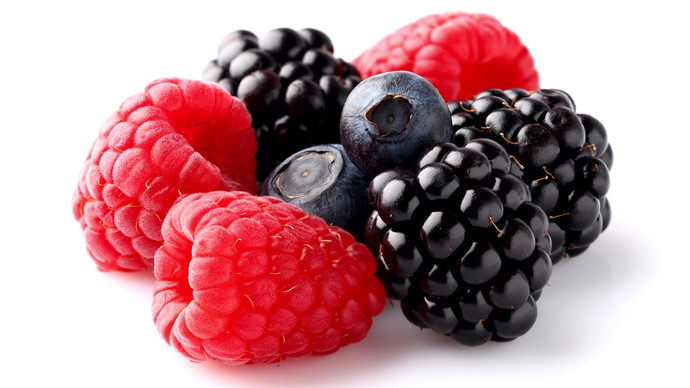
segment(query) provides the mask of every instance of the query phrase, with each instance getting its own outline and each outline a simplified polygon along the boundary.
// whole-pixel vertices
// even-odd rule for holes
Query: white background
[[[457,1],[367,2],[230,1],[4,2],[0,8],[1,70],[0,101],[0,245],[2,249],[0,327],[0,385],[4,387],[70,386],[75,387],[332,387],[493,386],[499,382],[516,386],[598,386],[639,382],[657,386],[688,384],[688,279],[689,275],[687,173],[689,139],[688,22],[679,2],[596,2]],[[260,35],[276,27],[323,29],[333,40],[336,55],[350,60],[395,29],[429,14],[456,10],[489,13],[518,34],[533,54],[543,87],[567,90],[575,100],[579,112],[592,114],[605,124],[615,151],[610,195],[614,215],[609,228],[584,255],[558,263],[539,303],[539,318],[530,332],[513,342],[466,348],[447,338],[411,327],[396,307],[387,306],[364,341],[324,357],[304,358],[272,365],[230,367],[216,362],[192,363],[167,346],[154,329],[149,310],[153,280],[151,273],[100,273],[86,254],[78,225],[71,217],[70,200],[81,164],[103,121],[130,95],[142,90],[147,81],[164,76],[198,78],[206,62],[214,57],[219,39],[234,29],[249,29]]]

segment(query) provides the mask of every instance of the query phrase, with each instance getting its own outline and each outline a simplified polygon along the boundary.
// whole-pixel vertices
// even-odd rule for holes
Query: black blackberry
[[[202,74],[202,79],[218,83],[229,92],[243,101],[250,112],[259,145],[257,156],[257,180],[261,183],[278,164],[295,152],[319,144],[340,144],[339,123],[343,104],[349,93],[361,80],[359,73],[353,65],[333,55],[333,44],[326,34],[316,29],[306,28],[298,31],[288,28],[279,28],[270,31],[260,37],[249,31],[243,30],[234,31],[224,37],[219,46],[217,58],[209,62]]]
[[[522,89],[512,89],[504,90],[490,89],[480,93],[471,101],[448,101],[454,129],[453,143],[463,147],[470,139],[485,138],[494,140],[505,148],[510,157],[510,171],[519,177],[528,185],[533,203],[541,207],[549,217],[548,230],[552,240],[551,258],[554,264],[564,257],[572,257],[583,252],[607,228],[611,215],[610,201],[606,197],[610,184],[609,172],[613,162],[613,150],[608,142],[606,130],[600,121],[589,115],[576,113],[575,102],[568,93],[557,89],[542,89],[530,92]]]
[[[547,216],[541,208],[531,203],[529,189],[523,181],[510,173],[510,156],[497,142],[487,139],[469,140],[464,148],[448,142],[429,147],[422,155],[414,171],[399,168],[387,170],[374,177],[369,187],[369,199],[374,208],[366,226],[365,243],[379,260],[379,276],[391,299],[401,300],[402,311],[409,321],[422,328],[429,328],[467,345],[479,345],[489,341],[510,341],[526,333],[535,322],[537,315],[536,303],[551,274],[550,241]]]

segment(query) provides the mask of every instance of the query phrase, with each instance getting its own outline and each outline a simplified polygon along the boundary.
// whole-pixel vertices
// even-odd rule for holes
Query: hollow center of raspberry
[[[304,155],[292,162],[288,166],[279,176],[276,180],[276,185],[282,194],[289,198],[294,198],[303,196],[320,187],[327,185],[333,177],[333,171],[331,167],[335,160],[335,156],[329,152],[317,152]]]
[[[191,146],[197,151],[202,152],[207,148],[209,144],[205,140],[206,136],[203,134],[209,130],[209,126],[207,125],[186,124],[179,129],[180,132]]]
[[[197,124],[191,123],[186,123],[177,128],[178,132],[182,134],[195,151],[196,151],[208,161],[219,168],[222,174],[229,173],[235,175],[238,173],[245,173],[253,171],[254,167],[237,162],[243,159],[237,155],[247,155],[246,149],[251,148],[251,142],[248,140],[253,140],[254,131],[234,131],[227,120]]]
[[[404,132],[411,120],[412,116],[412,106],[401,94],[388,94],[380,101],[370,107],[366,112],[365,117],[370,122],[376,127],[379,135],[383,137]]]
[[[223,163],[218,159],[218,155],[222,154],[224,150],[231,150],[232,144],[229,144],[223,135],[223,127],[211,124],[191,124],[189,123],[179,129],[180,133],[184,136],[188,143],[203,157],[223,170]]]

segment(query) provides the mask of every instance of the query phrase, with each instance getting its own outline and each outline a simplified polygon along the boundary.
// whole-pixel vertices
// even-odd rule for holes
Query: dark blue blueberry
[[[373,76],[364,80],[353,89],[344,104],[340,125],[340,133],[343,146],[346,152],[355,165],[372,177],[386,169],[396,167],[414,168],[418,158],[427,147],[443,142],[449,142],[452,137],[452,127],[450,113],[445,101],[434,86],[419,75],[404,71],[394,71]]]
[[[371,180],[351,163],[339,144],[329,144],[310,147],[300,151],[287,158],[272,171],[262,185],[259,194],[274,196],[296,206],[309,213],[321,217],[328,223],[339,227],[349,232],[359,241],[364,241],[364,230],[372,208],[368,201],[367,190]]]

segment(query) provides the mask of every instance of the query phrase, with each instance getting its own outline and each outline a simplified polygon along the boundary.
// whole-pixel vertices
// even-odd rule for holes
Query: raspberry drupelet
[[[349,233],[274,197],[258,197],[245,192],[214,192],[189,195],[173,206],[162,227],[163,245],[156,253],[154,274],[156,278],[152,308],[153,319],[159,332],[168,343],[194,362],[215,359],[230,365],[280,362],[285,359],[333,353],[343,346],[361,341],[368,334],[373,318],[383,310],[386,297],[384,287],[375,275],[376,261],[364,244],[357,242]]]
[[[428,15],[402,27],[382,39],[357,57],[352,62],[364,79],[373,75],[399,70],[409,71],[424,77],[436,87],[446,101],[467,99],[485,89],[494,88],[504,89],[517,87],[529,90],[539,88],[539,76],[530,52],[515,33],[503,25],[494,16],[457,11]]]

